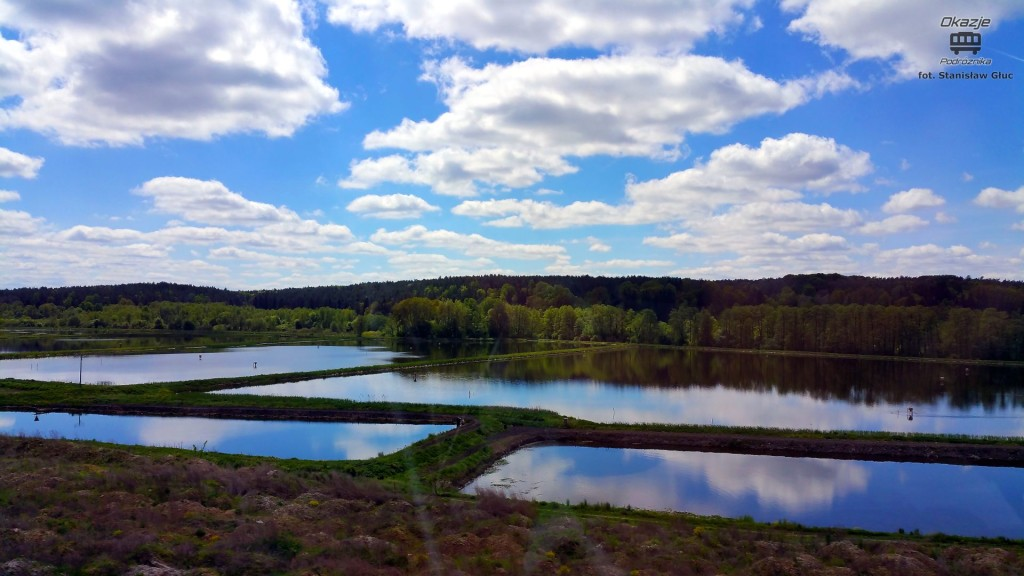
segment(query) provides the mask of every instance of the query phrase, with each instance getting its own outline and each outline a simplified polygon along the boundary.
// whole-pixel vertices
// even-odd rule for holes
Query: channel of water
[[[36,415],[30,412],[0,412],[0,434],[103,441],[112,443],[181,448],[260,456],[317,460],[337,460],[366,459],[393,452],[433,434],[439,434],[451,429],[450,425],[432,425],[246,420],[183,417],[119,416],[88,414],[48,413]]]

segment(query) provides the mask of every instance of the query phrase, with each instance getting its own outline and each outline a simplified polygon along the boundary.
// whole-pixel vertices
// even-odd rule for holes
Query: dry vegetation
[[[761,525],[748,522],[624,511],[600,506],[570,507],[511,500],[489,492],[474,499],[441,498],[331,472],[289,472],[270,463],[240,467],[220,466],[193,454],[167,452],[153,456],[96,444],[0,436],[0,574],[143,574],[147,576],[189,574],[641,574],[716,575],[815,574],[819,575],[1024,574],[1024,551],[1015,544],[909,536],[905,538]]]

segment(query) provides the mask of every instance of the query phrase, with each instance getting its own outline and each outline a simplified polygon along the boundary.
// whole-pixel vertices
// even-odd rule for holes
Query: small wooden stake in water
[[[80,380],[79,384],[82,385],[82,366],[84,358],[84,355],[80,356]]]

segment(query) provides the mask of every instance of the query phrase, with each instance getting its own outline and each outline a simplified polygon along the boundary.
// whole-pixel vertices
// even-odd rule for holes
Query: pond
[[[573,345],[565,343],[542,343],[526,341],[452,341],[396,340],[366,341],[362,344],[351,341],[311,341],[260,345],[255,340],[245,346],[227,347],[211,347],[215,341],[197,335],[193,340],[179,334],[166,337],[127,338],[77,335],[67,337],[69,342],[103,345],[112,348],[147,342],[149,347],[169,347],[165,351],[139,354],[112,354],[93,351],[80,355],[33,358],[0,358],[0,377],[79,383],[81,368],[81,382],[85,384],[133,384],[311,371],[406,362],[416,360],[440,360],[558,349]],[[27,337],[38,345],[39,334]],[[57,337],[50,345],[63,340]]]
[[[0,360],[0,378],[15,378],[78,383],[81,373],[81,382],[85,384],[113,384],[117,385],[257,375],[387,364],[416,357],[404,352],[395,352],[387,348],[371,346],[342,346],[291,345],[287,346],[256,346],[173,353],[90,356],[67,356]]]
[[[632,349],[546,356],[516,361],[490,362],[235,389],[222,392],[469,405],[492,405],[546,408],[569,416],[600,422],[706,424],[818,429],[865,430],[1007,436],[1024,436],[1024,367],[984,366],[869,359],[814,358],[654,348]]]
[[[192,449],[247,455],[316,460],[366,459],[393,452],[433,434],[443,433],[453,427],[448,425],[382,424],[285,421],[263,421],[181,417],[117,416],[90,414],[47,413],[38,415],[38,422],[31,412],[0,412],[0,434],[103,441],[114,443]]]
[[[761,522],[790,521],[809,526],[856,528],[889,532],[918,530],[923,533],[940,532],[957,535],[1024,538],[1024,469],[885,462],[874,462],[654,450],[548,446],[522,449],[506,458],[500,465],[463,489],[463,493],[474,494],[478,488],[489,488],[539,501],[603,504],[731,517],[749,516]]]

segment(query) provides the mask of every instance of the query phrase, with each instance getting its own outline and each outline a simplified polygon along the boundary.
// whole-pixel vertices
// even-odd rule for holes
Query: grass
[[[39,573],[83,574],[132,574],[144,567],[169,567],[191,574],[484,574],[736,574],[904,574],[911,568],[926,574],[1014,574],[1024,572],[1024,542],[921,535],[879,534],[854,530],[806,528],[798,525],[615,508],[604,504],[561,505],[506,498],[486,490],[474,497],[443,497],[338,472],[285,468],[286,460],[258,459],[217,462],[187,452],[119,447],[88,442],[0,437],[0,499],[5,509],[0,521],[0,568],[13,559]]]

